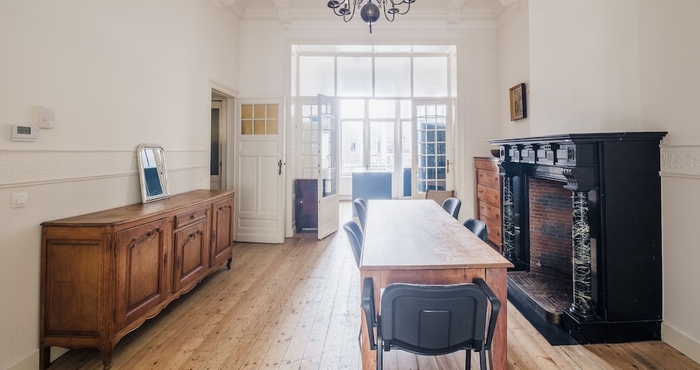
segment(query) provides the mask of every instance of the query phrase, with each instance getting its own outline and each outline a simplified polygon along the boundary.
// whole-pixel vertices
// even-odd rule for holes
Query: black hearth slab
[[[533,326],[552,346],[565,345],[574,345],[578,343],[571,337],[558,325],[553,324],[548,321],[541,315],[535,312],[531,306],[524,302],[521,295],[512,294],[513,290],[509,288],[508,291],[508,302],[524,316]]]
[[[562,312],[567,308],[571,306],[572,298],[572,292],[571,288],[572,282],[571,277],[564,277],[520,271],[516,272],[508,272],[508,289],[515,294],[523,296],[523,302],[527,304],[538,314],[553,324],[559,325]]]

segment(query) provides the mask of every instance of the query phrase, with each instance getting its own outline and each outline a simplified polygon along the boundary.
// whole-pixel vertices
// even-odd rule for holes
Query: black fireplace
[[[660,339],[662,316],[661,210],[660,159],[659,144],[667,132],[619,132],[610,133],[573,134],[494,140],[489,142],[500,146],[500,168],[503,184],[503,255],[516,266],[509,274],[509,298],[517,300],[522,295],[510,293],[530,290],[540,298],[516,306],[525,307],[544,315],[552,323],[560,326],[579,343],[610,343]]]

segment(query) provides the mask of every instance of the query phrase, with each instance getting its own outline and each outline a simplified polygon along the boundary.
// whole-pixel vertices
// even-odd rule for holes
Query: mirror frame
[[[141,192],[142,203],[146,203],[170,197],[164,153],[162,146],[155,144],[140,144],[136,151]],[[153,150],[154,156],[155,166],[150,166],[146,167],[145,159],[145,155],[148,150]],[[156,168],[157,177],[152,173],[146,175],[146,170]],[[161,189],[152,189],[149,194],[149,184],[158,186]],[[155,179],[159,182],[154,183]]]

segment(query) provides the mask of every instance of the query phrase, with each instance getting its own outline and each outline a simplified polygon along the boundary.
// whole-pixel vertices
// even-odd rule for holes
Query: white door
[[[318,240],[322,239],[338,230],[339,218],[339,197],[338,193],[339,175],[339,164],[338,151],[339,141],[338,134],[337,103],[335,99],[327,96],[319,95],[318,109],[319,115],[319,122],[317,135],[319,141],[318,186]]]
[[[235,170],[235,190],[234,235],[237,242],[284,243],[284,179],[285,175],[284,160],[284,99],[279,99],[238,99],[237,104]]]
[[[449,100],[429,100],[427,101],[413,101],[413,108],[413,166],[414,170],[413,177],[413,198],[425,198],[426,190],[454,190],[453,177],[451,166],[452,118]]]

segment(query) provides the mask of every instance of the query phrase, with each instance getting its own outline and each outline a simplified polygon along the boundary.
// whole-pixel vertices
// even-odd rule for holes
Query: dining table
[[[368,201],[367,215],[360,266],[361,283],[367,277],[373,278],[375,302],[379,302],[382,289],[393,283],[406,283],[432,285],[471,283],[474,278],[483,278],[502,304],[497,321],[491,352],[494,369],[505,369],[507,360],[507,269],[514,266],[492,247],[471,232],[432,199],[380,200]],[[368,329],[362,312],[360,345],[363,370],[376,369],[376,351],[369,348]]]

